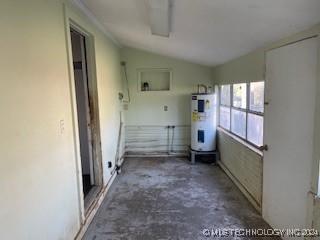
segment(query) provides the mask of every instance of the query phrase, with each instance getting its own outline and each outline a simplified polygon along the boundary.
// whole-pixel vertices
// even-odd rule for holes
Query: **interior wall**
[[[172,131],[168,132],[165,126],[170,125],[176,126],[174,136],[173,151],[185,151],[190,143],[190,123],[191,93],[197,91],[197,84],[212,85],[211,76],[211,68],[179,60],[162,56],[131,48],[123,48],[121,51],[121,60],[126,62],[127,67],[128,85],[130,90],[131,102],[127,105],[128,109],[125,111],[126,123],[126,150],[129,152],[160,152],[168,150],[168,140],[171,145],[172,135]],[[138,91],[138,74],[137,70],[141,68],[168,68],[172,70],[172,81],[170,91],[160,92],[144,92]],[[164,106],[168,106],[168,111],[164,111]]]
[[[236,83],[257,81],[265,79],[265,51],[296,41],[309,37],[317,35],[320,33],[320,24],[310,29],[296,34],[283,39],[236,59],[229,62],[213,68],[212,72],[214,84],[219,84]],[[236,177],[236,181],[247,187],[247,183],[243,179],[244,176],[240,169],[235,167],[239,162],[239,158],[244,154],[250,156],[252,150],[246,147],[239,142],[233,145],[234,154],[229,154],[225,151],[231,147],[228,145],[220,148],[222,158],[221,159],[222,162],[228,162],[229,165],[228,170]],[[317,193],[319,170],[319,163],[317,159],[320,159],[320,151],[318,147],[314,147],[314,153],[313,151],[314,158],[313,179],[311,189],[314,193]],[[320,127],[319,123],[320,117],[320,87],[318,82],[317,91],[317,109],[315,109],[316,113],[316,124],[314,129],[315,137],[314,146],[318,146],[320,142]],[[263,171],[263,158],[257,155],[256,159],[250,163],[248,160],[243,163],[251,168],[252,164],[262,166],[258,171],[260,173],[260,179],[262,179]],[[319,216],[319,214],[315,213],[320,211],[319,204],[310,207],[310,212],[313,212],[313,216]],[[232,137],[221,131],[219,133],[219,143],[221,145],[220,136],[231,139]],[[309,222],[319,222],[319,219],[314,219]],[[252,194],[254,193],[248,188],[245,190]],[[253,174],[257,174],[257,172],[252,172],[252,178]]]
[[[107,166],[106,161],[114,161],[117,140],[116,133],[119,126],[120,106],[117,95],[121,88],[118,47],[93,25],[90,20],[65,1],[38,0],[22,1],[2,0],[0,11],[0,27],[2,34],[0,42],[2,46],[0,62],[1,76],[1,82],[0,107],[2,111],[1,123],[0,156],[1,167],[0,196],[0,239],[73,239],[80,227],[81,216],[77,177],[74,126],[72,117],[73,109],[71,102],[71,96],[65,22],[65,13],[94,36],[99,100],[102,144],[103,166]],[[110,176],[109,170],[105,167],[104,176],[106,183]],[[68,4],[64,12],[63,3]]]

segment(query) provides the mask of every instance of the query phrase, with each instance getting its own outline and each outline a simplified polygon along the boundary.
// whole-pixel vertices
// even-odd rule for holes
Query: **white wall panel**
[[[232,137],[221,131],[218,131],[218,146],[219,148],[221,161],[226,168],[236,181],[240,184],[245,193],[251,202],[259,209],[261,208],[262,200],[262,175],[263,165],[262,156],[247,147]]]
[[[188,125],[176,126],[174,130],[173,146],[172,143],[172,138],[173,130],[171,129],[167,130],[166,126],[145,126],[141,125],[137,126],[132,125],[125,127],[125,147],[127,154],[140,153],[167,153],[171,148],[171,144],[173,147],[173,152],[186,152],[190,143],[190,126]]]

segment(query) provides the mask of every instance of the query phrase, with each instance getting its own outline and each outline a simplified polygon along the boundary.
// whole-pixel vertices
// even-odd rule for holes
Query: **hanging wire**
[[[130,93],[128,80],[127,75],[126,62],[122,61],[121,64],[123,70],[124,76],[126,81],[127,89],[128,100],[123,102],[131,103],[130,102]]]

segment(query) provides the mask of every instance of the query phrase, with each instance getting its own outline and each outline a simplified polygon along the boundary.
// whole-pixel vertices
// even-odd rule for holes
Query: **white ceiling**
[[[148,19],[147,0],[81,0],[99,21],[122,45],[140,49],[201,64],[213,66],[223,63],[250,52],[267,44],[306,29],[320,22],[320,0],[173,0],[171,33],[169,38],[151,35],[150,25]]]

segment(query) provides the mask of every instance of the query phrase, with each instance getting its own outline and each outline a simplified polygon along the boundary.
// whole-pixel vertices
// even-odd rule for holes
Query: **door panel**
[[[263,216],[272,227],[279,228],[305,228],[307,221],[307,210],[308,192],[311,186],[313,155],[313,138],[315,103],[317,72],[317,62],[318,42],[318,38],[312,38],[266,52],[266,100],[269,104],[265,106],[265,119],[264,142],[269,146],[269,150],[265,152],[264,156],[263,177]]]

